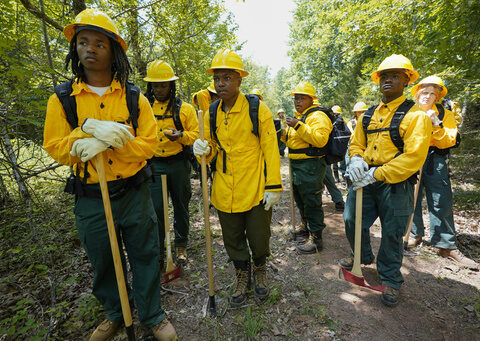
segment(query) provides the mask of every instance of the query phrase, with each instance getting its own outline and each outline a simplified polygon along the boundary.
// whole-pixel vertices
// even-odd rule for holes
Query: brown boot
[[[293,232],[291,232],[292,238],[295,241],[300,244],[307,242],[310,234],[306,226],[306,224],[302,224],[301,226],[295,228]]]
[[[253,274],[254,292],[255,296],[261,300],[267,299],[269,292],[267,287],[266,270],[266,257],[261,257],[261,259],[255,259],[253,266]]]
[[[479,264],[463,255],[459,250],[455,249],[448,249],[440,248],[438,252],[438,254],[444,258],[447,258],[457,263],[461,266],[467,268],[478,271],[479,269]]]
[[[121,326],[123,322],[114,322],[107,319],[105,319],[95,330],[91,336],[89,340],[92,341],[104,341],[109,340],[115,336],[115,335]]]
[[[343,267],[345,270],[350,271],[352,270],[354,261],[352,257],[348,257],[340,259],[339,263],[341,267]],[[369,265],[373,263],[375,259],[374,257],[372,260],[368,262],[362,263],[364,265]]]
[[[250,289],[250,261],[233,261],[235,267],[236,275],[236,279],[235,288],[231,297],[231,307],[239,307],[245,303],[247,294],[247,290]]]
[[[156,339],[160,341],[173,341],[177,339],[177,334],[172,324],[165,318],[164,320],[163,320],[158,324],[152,328],[152,331]]]
[[[412,248],[422,243],[422,237],[418,237],[412,238],[414,237],[409,237],[407,245],[408,248]]]
[[[186,264],[187,260],[187,252],[186,247],[182,246],[178,246],[180,247],[176,247],[176,251],[177,263],[182,264]]]
[[[399,294],[399,290],[391,287],[387,286],[385,291],[382,294],[381,299],[383,304],[389,307],[394,307],[398,304]]]
[[[313,254],[321,251],[323,248],[322,234],[321,232],[317,232],[315,233],[311,233],[310,237],[308,242],[302,245],[297,246],[296,251],[300,254]]]

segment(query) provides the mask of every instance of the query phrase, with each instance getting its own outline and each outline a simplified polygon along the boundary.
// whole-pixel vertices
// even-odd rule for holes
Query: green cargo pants
[[[446,159],[446,155],[441,155],[435,153],[429,155],[423,167],[422,176],[413,220],[411,237],[424,237],[424,226],[422,214],[422,197],[424,188],[428,207],[430,222],[430,244],[438,248],[456,249],[455,241],[456,237],[452,206],[452,192]],[[433,173],[429,175],[428,166],[428,162],[431,162],[433,167]]]
[[[334,203],[343,203],[343,198],[342,194],[335,184],[335,180],[333,176],[331,166],[327,165],[326,169],[326,173],[323,182],[329,193]]]
[[[125,246],[133,277],[133,292],[128,288],[131,305],[134,297],[141,323],[148,327],[152,327],[160,323],[166,316],[161,306],[160,289],[160,272],[158,256],[159,244],[157,230],[157,220],[150,197],[150,193],[147,183],[143,183],[136,189],[130,189],[122,197],[111,201],[112,214],[121,251],[122,240]],[[75,207],[76,224],[80,239],[92,265],[94,273],[93,286],[93,294],[103,306],[109,320],[114,321],[123,321],[120,301],[105,216],[103,203],[101,198],[78,197]],[[117,181],[109,182],[109,190],[114,191],[119,187]],[[126,265],[123,252],[121,252],[124,274],[126,274]],[[88,185],[92,189],[100,189],[98,184]]]
[[[326,163],[324,158],[308,158],[310,159],[291,160],[293,189],[294,196],[296,204],[300,211],[302,219],[306,220],[308,230],[313,233],[322,231],[326,226],[324,222],[324,214],[322,204],[322,196],[323,182],[326,172]]]
[[[265,211],[263,203],[260,204],[245,212],[235,213],[230,213],[218,211],[219,220],[221,225],[225,248],[231,261],[246,261],[250,260],[250,255],[249,246],[252,252],[252,259],[256,259],[270,255],[269,241],[271,234],[270,225],[272,214],[272,209]]]
[[[161,175],[167,173],[167,186],[169,195],[172,201],[174,213],[174,218],[175,246],[187,247],[189,231],[189,203],[192,194],[190,181],[191,163],[181,155],[177,158],[164,158],[164,161],[160,158],[156,158],[152,160],[153,172],[153,176],[149,183],[153,203],[158,219],[158,234],[161,245],[163,245],[165,238],[163,203]]]
[[[403,237],[406,231],[410,216],[413,211],[413,193],[414,185],[407,181],[396,184],[388,184],[378,181],[363,188],[362,227],[361,258],[362,264],[368,264],[375,258],[371,248],[369,230],[376,219],[380,217],[382,232],[381,242],[377,258],[377,269],[381,283],[398,290],[403,282],[403,278],[400,270],[403,258]],[[343,216],[344,218],[346,234],[352,249],[354,248],[356,191],[352,187],[349,191]]]

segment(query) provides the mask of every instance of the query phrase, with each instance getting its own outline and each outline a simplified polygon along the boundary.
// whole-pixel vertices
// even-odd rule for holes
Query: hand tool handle
[[[295,217],[295,206],[293,188],[293,182],[291,161],[289,158],[289,175],[290,187],[289,191],[290,197],[291,220],[292,226],[292,231],[294,234],[295,230],[295,226],[296,224]]]
[[[363,197],[363,188],[356,189],[356,195],[355,218],[355,229],[354,252],[354,262],[353,267],[351,272],[356,276],[362,277],[361,266],[361,246],[362,224],[362,219]]]
[[[404,236],[404,243],[408,244],[409,237],[411,230],[412,225],[415,212],[416,205],[420,186],[420,184],[422,176],[422,167],[419,171],[419,175],[417,183],[415,185],[414,195],[413,210],[412,214],[411,214],[407,230],[405,235]]]
[[[215,287],[213,275],[212,247],[212,245],[210,230],[209,209],[208,182],[207,181],[206,156],[205,155],[201,155],[201,162],[202,190],[203,200],[204,222],[205,226],[206,248],[207,263],[209,286],[209,293],[210,297],[213,297],[215,293]],[[199,138],[204,141],[204,122],[203,111],[199,110],[198,114],[199,130]]]
[[[170,230],[169,222],[168,207],[168,195],[167,178],[167,174],[161,174],[162,192],[163,202],[164,220],[165,240],[167,255],[166,273],[172,272],[175,268],[173,263],[173,259],[171,247]]]
[[[133,331],[132,322],[132,317],[128,297],[122,264],[120,254],[118,242],[114,224],[109,195],[105,172],[105,166],[103,153],[100,153],[95,156],[95,162],[99,180],[106,218],[111,249],[113,258],[116,277],[119,293],[121,303],[121,307],[125,325],[127,329],[127,334],[132,335]]]

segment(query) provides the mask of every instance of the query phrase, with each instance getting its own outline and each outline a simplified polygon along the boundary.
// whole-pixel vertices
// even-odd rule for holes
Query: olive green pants
[[[157,220],[150,197],[150,193],[147,183],[143,183],[138,189],[130,189],[121,197],[115,200],[111,200],[112,213],[121,255],[124,273],[126,279],[126,262],[122,248],[122,240],[125,247],[133,277],[133,295],[127,283],[131,305],[134,297],[141,323],[148,327],[152,327],[160,323],[166,316],[161,306],[160,289],[160,272],[158,256],[159,243],[157,231]],[[106,222],[103,203],[101,198],[78,197],[75,206],[76,224],[81,242],[93,267],[94,276],[92,293],[102,304],[109,320],[114,321],[123,321],[121,306]],[[109,190],[115,190],[116,181],[109,183]],[[93,189],[99,189],[99,184],[86,185]]]
[[[165,238],[164,215],[161,177],[162,173],[167,175],[167,186],[169,195],[171,199],[174,213],[174,217],[175,247],[181,246],[185,247],[187,246],[189,231],[189,202],[192,194],[190,181],[191,165],[189,161],[184,158],[160,160],[157,158],[152,161],[153,171],[153,175],[149,183],[153,205],[158,219],[158,232],[161,245],[163,245]]]
[[[262,203],[245,212],[235,213],[230,213],[218,211],[219,220],[221,225],[223,238],[225,247],[230,260],[235,261],[246,261],[250,260],[250,255],[249,246],[252,252],[252,259],[256,259],[270,255],[269,241],[271,236],[270,225],[272,214],[272,209],[265,211],[264,206]]]
[[[324,222],[324,214],[322,204],[322,195],[323,183],[327,166],[324,158],[311,158],[309,159],[291,160],[293,191],[296,204],[299,209],[303,220],[307,221],[307,227],[310,232],[321,232],[326,226]]]

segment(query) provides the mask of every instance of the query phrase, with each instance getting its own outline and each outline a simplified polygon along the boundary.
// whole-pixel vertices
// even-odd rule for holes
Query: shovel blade
[[[171,271],[167,272],[163,274],[163,279],[160,284],[164,284],[169,282],[175,279],[180,277],[181,267],[181,265],[180,264]]]
[[[357,276],[342,267],[341,269],[343,277],[345,280],[359,286],[365,287],[376,291],[383,292],[385,291],[386,287],[385,285],[381,285],[373,286],[369,285],[365,280],[363,276]]]

